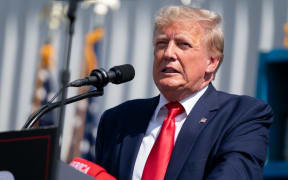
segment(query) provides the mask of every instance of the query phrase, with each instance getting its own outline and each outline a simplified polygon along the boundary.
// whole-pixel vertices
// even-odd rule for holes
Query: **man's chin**
[[[168,91],[173,91],[180,90],[182,86],[180,85],[182,84],[177,83],[179,84],[174,83],[174,84],[169,83],[169,84],[164,83],[160,83],[157,85],[158,89],[162,92],[165,91],[170,92]]]
[[[165,87],[161,87],[161,89],[159,89],[162,94],[167,100],[171,102],[175,101],[179,101],[183,99],[182,96],[183,92],[182,94],[183,91],[178,89],[180,88],[179,87],[169,86],[163,86]]]

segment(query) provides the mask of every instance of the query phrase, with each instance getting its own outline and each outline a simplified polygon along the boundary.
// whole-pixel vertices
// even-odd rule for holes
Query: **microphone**
[[[83,173],[98,179],[99,180],[116,180],[116,178],[111,175],[102,167],[96,164],[84,159],[77,157],[71,161],[70,166],[71,166]]]
[[[90,76],[83,79],[79,79],[74,81],[70,83],[69,84],[70,87],[78,87],[88,85],[92,85],[98,88],[102,88],[108,84],[110,81],[114,84],[119,84],[127,82],[133,79],[135,75],[135,71],[132,65],[128,64],[123,64],[125,65],[116,66],[111,68],[108,72],[101,68],[93,70],[90,74]]]

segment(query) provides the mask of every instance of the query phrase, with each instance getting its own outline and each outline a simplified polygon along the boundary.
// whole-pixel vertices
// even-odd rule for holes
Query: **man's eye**
[[[181,43],[177,43],[179,47],[183,49],[189,48],[193,47],[188,43],[184,42],[179,42]]]
[[[159,47],[163,47],[167,46],[168,42],[162,41],[158,41],[160,42],[156,42],[156,46]]]

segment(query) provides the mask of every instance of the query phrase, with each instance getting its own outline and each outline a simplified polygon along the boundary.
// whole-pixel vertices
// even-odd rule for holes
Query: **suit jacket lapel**
[[[131,108],[135,110],[134,112],[130,112],[131,114],[126,118],[130,118],[127,122],[124,127],[124,131],[122,132],[128,132],[128,133],[124,135],[120,154],[119,173],[119,179],[128,180],[126,179],[131,179],[132,177],[133,170],[136,159],[142,140],[144,136],[150,120],[159,101],[159,96],[157,96],[142,103],[141,105],[142,106]]]
[[[218,110],[216,91],[211,83],[208,88],[202,97],[198,101],[190,113],[187,117],[178,136],[166,173],[165,179],[177,179],[178,176],[184,164],[188,157],[190,152],[198,137],[201,132],[208,124],[212,119],[215,114],[217,108]]]

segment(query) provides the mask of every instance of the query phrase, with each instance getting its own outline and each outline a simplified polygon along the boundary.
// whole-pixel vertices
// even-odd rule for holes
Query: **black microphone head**
[[[127,82],[133,79],[135,75],[135,71],[133,66],[129,64],[123,64],[125,65],[116,66],[110,69],[108,73],[109,75],[110,73],[112,77],[110,78],[112,83],[116,84],[120,84],[126,82]]]

